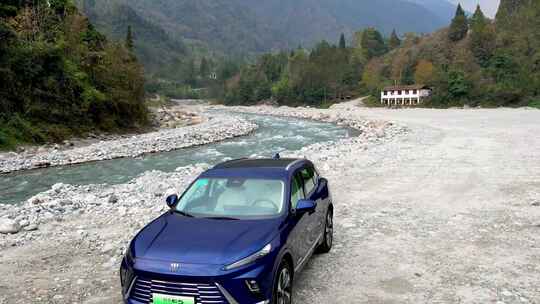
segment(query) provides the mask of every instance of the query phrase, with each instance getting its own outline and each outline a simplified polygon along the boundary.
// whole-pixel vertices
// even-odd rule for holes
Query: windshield
[[[176,211],[197,217],[243,219],[252,219],[273,217],[281,213],[284,205],[284,183],[279,180],[253,179],[232,178],[200,178],[193,183],[190,188],[185,191],[176,207]]]

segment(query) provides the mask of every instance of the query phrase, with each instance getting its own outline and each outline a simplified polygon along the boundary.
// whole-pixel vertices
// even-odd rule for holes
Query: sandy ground
[[[370,118],[392,120],[404,123],[411,129],[410,133],[399,140],[359,153],[343,154],[343,161],[332,165],[336,170],[329,176],[336,203],[336,248],[328,255],[315,257],[297,281],[297,303],[540,303],[540,206],[540,148],[540,111],[500,109],[494,110],[437,110],[415,109],[407,110],[361,109],[358,114]]]
[[[405,110],[361,109],[345,105],[329,112],[341,111],[353,116],[395,121],[409,126],[410,133],[392,141],[364,149],[350,149],[320,165],[330,181],[336,208],[335,247],[330,254],[314,256],[306,268],[296,279],[295,303],[540,303],[540,111],[520,109],[474,110]],[[55,226],[70,227],[65,236],[55,236],[55,242],[42,240],[0,251],[0,303],[120,303],[118,278],[113,259],[99,252],[104,247],[95,245],[117,238],[125,238],[125,229],[114,228],[131,224],[119,222],[106,226],[85,220],[84,215],[79,218],[50,224],[39,228],[53,230]]]

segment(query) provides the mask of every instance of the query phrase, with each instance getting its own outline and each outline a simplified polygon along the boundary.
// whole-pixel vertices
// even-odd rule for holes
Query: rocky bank
[[[107,160],[125,157],[138,157],[144,154],[170,151],[183,148],[206,144],[231,138],[248,134],[257,129],[256,125],[240,118],[229,115],[215,114],[204,114],[203,118],[196,117],[198,124],[176,128],[168,128],[153,132],[130,136],[132,137],[97,142],[81,147],[74,147],[62,149],[57,145],[50,147],[43,147],[35,151],[29,151],[5,153],[0,155],[0,174],[24,170],[48,167],[78,164],[87,162]],[[167,119],[167,125],[171,125],[171,120]]]

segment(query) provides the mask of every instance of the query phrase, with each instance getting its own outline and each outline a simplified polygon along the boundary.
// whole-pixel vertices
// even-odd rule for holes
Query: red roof
[[[405,90],[416,90],[429,89],[429,87],[425,85],[417,84],[419,85],[404,85],[388,86],[383,89],[385,91]]]

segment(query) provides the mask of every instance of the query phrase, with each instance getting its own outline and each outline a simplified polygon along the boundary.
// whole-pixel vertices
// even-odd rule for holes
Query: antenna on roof
[[[277,153],[273,156],[273,159],[278,160],[282,157],[279,155],[281,154]]]

